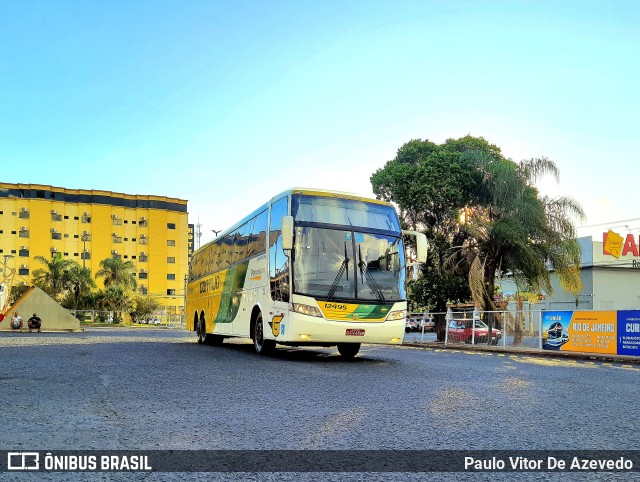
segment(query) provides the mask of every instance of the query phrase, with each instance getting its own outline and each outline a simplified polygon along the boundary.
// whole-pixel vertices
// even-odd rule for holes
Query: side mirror
[[[403,230],[403,235],[410,235],[416,237],[416,241],[417,261],[420,263],[425,263],[427,259],[428,249],[428,245],[426,235],[417,231]]]
[[[293,216],[283,216],[282,221],[282,250],[293,250],[294,219]]]

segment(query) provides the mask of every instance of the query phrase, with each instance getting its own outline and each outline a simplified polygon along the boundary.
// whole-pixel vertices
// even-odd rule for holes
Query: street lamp
[[[214,233],[216,238],[217,238],[218,233],[222,232],[220,231],[222,230],[212,230],[214,229],[210,230]]]
[[[82,234],[81,239],[83,243],[83,251],[82,255],[83,263],[83,268],[86,268],[86,242],[90,240],[90,238],[89,234],[85,232],[85,233]]]

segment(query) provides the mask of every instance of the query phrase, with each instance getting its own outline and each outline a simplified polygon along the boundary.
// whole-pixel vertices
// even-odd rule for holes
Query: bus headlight
[[[388,314],[387,319],[389,321],[400,320],[398,319],[406,318],[407,312],[406,310],[396,310],[398,311],[393,311]]]
[[[323,316],[321,311],[317,308],[309,305],[301,304],[294,303],[294,311],[298,313],[310,316],[321,317]]]

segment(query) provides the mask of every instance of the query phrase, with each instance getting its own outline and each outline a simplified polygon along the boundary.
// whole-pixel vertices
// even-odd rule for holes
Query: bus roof
[[[353,193],[319,189],[294,187],[286,190],[276,195],[249,214],[228,228],[219,233],[217,237],[211,240],[204,245],[197,249],[194,253],[200,250],[241,226],[250,219],[266,209],[271,203],[285,196],[293,194],[300,194],[312,196],[318,196],[340,198],[391,206],[394,207],[390,203],[373,198],[369,198],[357,195]]]

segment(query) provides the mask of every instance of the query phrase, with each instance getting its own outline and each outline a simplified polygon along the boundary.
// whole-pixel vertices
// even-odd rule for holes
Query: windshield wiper
[[[341,279],[345,272],[345,270],[347,274],[346,278],[348,282],[348,265],[350,261],[347,255],[347,251],[346,240],[344,246],[344,259],[331,287],[327,296],[327,301],[331,300],[333,297]]]
[[[358,267],[360,271],[363,286],[364,284],[364,277],[366,276],[374,291],[374,292],[382,304],[386,301],[383,293],[373,276],[366,267],[366,263],[362,259],[361,249],[361,245],[358,243],[358,254],[359,258]]]

